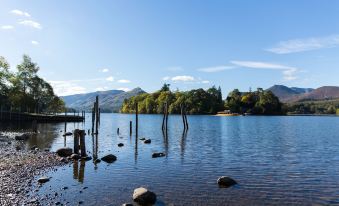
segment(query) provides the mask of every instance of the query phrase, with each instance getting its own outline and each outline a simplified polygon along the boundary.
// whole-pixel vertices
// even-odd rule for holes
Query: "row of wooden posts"
[[[86,156],[85,137],[85,130],[81,130],[77,129],[74,132],[74,152],[75,154],[79,154],[79,147],[81,152],[80,153],[82,157]],[[92,134],[98,134],[98,128],[100,124],[100,116],[99,99],[97,95],[96,98],[92,111]],[[167,133],[168,127],[169,105],[167,102],[164,105],[163,113],[162,130],[162,131]],[[183,122],[184,128],[184,132],[186,133],[188,129],[188,124],[186,106],[183,104],[181,104],[181,114]],[[138,103],[136,103],[135,106],[135,128],[136,142],[138,138],[138,104]],[[132,132],[133,128],[132,121],[130,121],[129,129],[130,131],[130,136],[132,136]],[[82,113],[82,117],[85,118],[85,113],[84,110]],[[118,136],[120,132],[118,127],[117,132]],[[66,121],[65,123],[65,134],[66,132]]]

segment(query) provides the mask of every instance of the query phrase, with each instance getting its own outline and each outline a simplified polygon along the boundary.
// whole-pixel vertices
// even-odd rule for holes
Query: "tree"
[[[160,91],[161,92],[165,92],[170,91],[170,84],[166,84],[166,82],[162,87]]]

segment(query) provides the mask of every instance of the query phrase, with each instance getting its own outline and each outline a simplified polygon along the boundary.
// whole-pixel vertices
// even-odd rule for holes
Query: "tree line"
[[[138,103],[138,112],[146,114],[158,114],[163,113],[165,103],[169,104],[169,113],[178,114],[181,112],[181,105],[185,105],[187,113],[192,114],[215,114],[220,111],[226,110],[230,110],[230,112],[235,113],[270,114],[282,114],[282,105],[277,97],[272,92],[259,89],[254,92],[250,92],[242,93],[236,89],[231,92],[225,100],[223,101],[221,87],[217,88],[214,86],[206,90],[202,89],[195,89],[188,91],[176,91],[172,92],[169,87],[169,84],[165,84],[160,90],[150,94],[146,93],[135,96],[125,100],[120,111],[123,113],[134,113],[136,103]]]
[[[16,67],[16,72],[11,72],[9,64],[4,57],[0,56],[0,105],[3,111],[11,111],[37,113],[53,113],[60,112],[64,111],[65,107],[63,100],[56,96],[51,85],[42,78],[38,76],[39,67],[36,62],[35,64],[32,60],[28,55],[23,55],[23,59],[21,63]]]

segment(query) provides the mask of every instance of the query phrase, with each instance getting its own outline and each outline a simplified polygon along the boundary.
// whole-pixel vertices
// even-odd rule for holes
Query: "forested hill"
[[[82,110],[91,111],[94,102],[97,95],[99,96],[99,100],[100,106],[102,112],[119,112],[124,100],[132,97],[137,95],[145,93],[141,88],[136,88],[132,90],[127,92],[126,92],[122,90],[118,90],[100,91],[90,93],[70,95],[61,97],[64,101],[66,105],[67,108],[71,108],[77,110]]]

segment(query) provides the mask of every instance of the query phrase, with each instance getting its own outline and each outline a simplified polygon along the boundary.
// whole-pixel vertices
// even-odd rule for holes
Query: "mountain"
[[[283,85],[275,85],[266,90],[268,90],[272,92],[279,98],[281,102],[287,102],[294,98],[298,97],[300,95],[314,91],[312,90],[314,89],[308,88],[288,87]]]
[[[339,99],[339,87],[335,86],[324,86],[316,89],[308,88],[287,87],[283,85],[275,85],[271,87],[268,90],[272,91],[280,100],[281,102],[288,103],[296,102],[309,101],[331,100],[335,99]]]
[[[119,112],[124,100],[129,98],[146,92],[141,89],[139,87],[127,92],[126,92],[122,90],[118,90],[100,91],[90,93],[70,95],[68,96],[64,96],[60,97],[65,101],[66,107],[71,108],[78,110],[92,111],[91,110],[95,101],[95,98],[98,94],[99,98],[99,104],[102,112]]]

